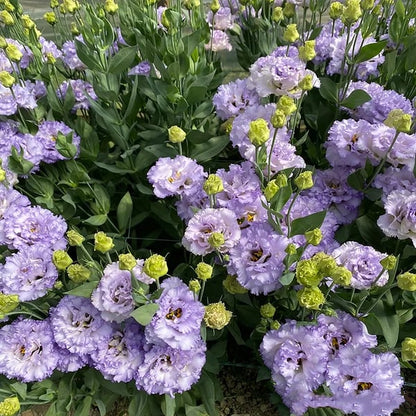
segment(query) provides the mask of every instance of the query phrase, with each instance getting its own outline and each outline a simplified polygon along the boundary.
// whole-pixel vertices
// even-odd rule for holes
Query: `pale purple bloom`
[[[194,215],[198,210],[208,208],[210,207],[210,201],[208,196],[202,188],[202,182],[194,191],[191,195],[181,195],[180,199],[174,203],[177,210],[177,213],[180,218],[187,223]]]
[[[136,75],[149,76],[151,72],[151,64],[149,63],[150,62],[146,60],[141,62],[140,63],[132,68],[128,71],[128,75]]]
[[[89,299],[70,295],[66,295],[60,301],[57,306],[50,309],[50,317],[55,341],[60,347],[68,349],[72,353],[85,354],[89,354],[96,350],[100,344],[106,339],[113,329],[112,325],[102,319],[100,312],[94,307]]]
[[[48,61],[48,57],[49,55],[56,59],[60,59],[62,57],[62,53],[61,51],[54,42],[50,40],[46,40],[42,35],[39,39],[39,43],[41,44],[42,48],[43,61]]]
[[[91,84],[87,82],[80,79],[65,81],[61,84],[56,91],[59,98],[64,100],[66,96],[69,87],[70,87],[74,96],[75,101],[74,105],[72,109],[74,111],[81,109],[89,110],[90,104],[90,99],[95,101],[99,97],[97,97]]]
[[[9,208],[14,209],[20,207],[26,207],[30,205],[30,200],[24,195],[12,188],[7,188],[0,184],[0,220],[1,220]]]
[[[230,261],[228,268],[229,272],[237,275],[237,279],[240,284],[254,294],[267,294],[281,287],[280,278],[285,268],[284,261],[286,254],[285,250],[289,243],[288,239],[276,233],[268,223],[252,223],[250,226],[242,230],[238,243],[229,251]]]
[[[337,262],[337,264],[345,267],[352,272],[351,287],[358,289],[369,289],[374,285],[379,286],[384,286],[387,282],[389,277],[387,271],[385,271],[379,261],[387,257],[387,254],[379,252],[370,246],[365,246],[359,243],[352,241],[348,241],[332,252],[331,256],[335,258]]]
[[[81,71],[86,69],[86,66],[79,58],[76,51],[75,42],[67,40],[62,47],[62,55],[63,53],[62,59],[65,65],[66,65],[72,70],[76,70]],[[82,36],[79,36],[74,38],[82,42],[83,41]]]
[[[201,340],[192,350],[185,351],[171,348],[170,346],[157,345],[152,346],[150,350],[146,352],[143,364],[139,368],[136,377],[136,385],[139,390],[143,389],[147,394],[168,394],[172,396],[177,393],[181,393],[188,390],[199,380],[202,368],[206,360],[205,354],[206,346]]]
[[[379,217],[377,224],[388,237],[395,237],[401,240],[409,238],[411,239],[414,246],[416,247],[416,193],[409,190],[404,189],[402,190],[395,190],[388,196],[384,206],[386,213]]]
[[[10,89],[5,87],[0,83],[0,115],[4,115],[7,116],[15,114],[17,110],[17,104],[15,99]]]
[[[49,377],[57,366],[59,355],[56,349],[50,324],[48,320],[39,321],[31,319],[15,320],[12,324],[6,325],[0,329],[0,372],[10,378],[15,378],[23,382],[40,381]]]
[[[207,175],[204,172],[202,167],[194,160],[184,156],[179,155],[172,159],[167,157],[159,158],[155,165],[150,168],[147,175],[149,182],[153,185],[153,189],[156,196],[160,198],[164,198],[170,196],[192,196],[202,185]]]
[[[149,343],[165,345],[166,344],[173,348],[183,350],[190,350],[194,348],[198,345],[201,339],[200,332],[201,324],[205,311],[204,307],[200,302],[195,300],[193,292],[177,277],[171,277],[162,283],[163,293],[156,302],[160,307],[145,330],[146,339]]]
[[[215,14],[210,10],[207,15],[207,20],[210,26],[214,26],[214,29],[220,30],[224,31],[232,28],[235,18],[231,11],[230,7],[221,7]]]
[[[232,45],[231,45],[229,37],[227,33],[221,30],[213,30],[213,32],[211,38],[207,44],[205,44],[205,49],[208,50],[212,50],[213,52],[217,52],[225,50],[230,51],[232,50]]]
[[[384,170],[384,172],[377,175],[372,183],[372,187],[382,189],[382,194],[381,199],[383,203],[385,203],[389,194],[396,190],[406,190],[416,192],[416,179],[412,171],[406,165],[401,168],[397,168],[390,166]]]
[[[241,232],[234,212],[225,208],[214,209],[207,208],[199,211],[191,218],[185,231],[182,243],[185,249],[197,255],[205,255],[216,250],[222,253],[226,253],[239,241]],[[221,233],[224,238],[224,242],[221,246],[216,248],[211,245],[209,240],[213,233]]]
[[[322,29],[320,33],[315,40],[315,49],[316,55],[313,61],[316,64],[320,64],[324,62],[330,58],[331,46],[332,41],[333,43],[333,37],[339,37],[341,32],[344,27],[340,19],[336,19],[334,23],[331,21],[323,25]]]
[[[15,39],[9,38],[4,38],[8,45],[9,44],[16,46],[20,53],[22,53],[22,57],[18,65],[15,63],[10,62],[10,61],[3,49],[0,50],[0,71],[6,71],[10,73],[15,72],[20,72],[20,69],[25,69],[29,66],[33,59],[33,53],[27,45],[23,45]]]
[[[222,7],[226,7],[230,8],[232,13],[235,14],[236,14],[239,12],[240,8],[240,3],[237,1],[239,0],[220,0],[219,2]]]
[[[89,356],[86,354],[81,354],[71,353],[67,348],[62,348],[57,344],[55,342],[55,347],[59,355],[58,361],[56,369],[59,371],[64,373],[77,371],[85,366],[89,363]]]
[[[20,301],[27,301],[34,300],[45,295],[53,286],[58,277],[58,272],[52,262],[52,250],[39,244],[24,248],[20,251],[9,256],[7,256],[5,264],[0,265],[0,290],[6,294],[17,294]]]

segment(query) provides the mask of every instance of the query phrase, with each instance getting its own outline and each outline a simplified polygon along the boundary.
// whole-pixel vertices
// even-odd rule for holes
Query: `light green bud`
[[[312,188],[313,186],[312,172],[310,171],[304,171],[297,176],[294,181],[295,185],[297,186],[300,191]]]
[[[243,294],[248,292],[248,290],[243,287],[237,280],[237,276],[235,275],[227,275],[226,279],[222,282],[224,287],[229,293],[234,294]]]
[[[0,71],[0,82],[4,87],[9,88],[13,86],[16,80],[15,79],[9,72],[5,71]]]
[[[264,194],[267,201],[270,201],[280,188],[277,184],[276,181],[277,180],[271,180],[267,185],[265,189],[264,190]]]
[[[7,12],[11,12],[15,11],[15,8],[13,4],[8,0],[4,0],[4,2],[3,2],[5,10],[9,11]]]
[[[322,233],[320,229],[319,228],[315,228],[315,229],[308,231],[305,232],[306,243],[311,244],[311,245],[316,246],[322,241]]]
[[[53,289],[57,290],[61,290],[63,287],[63,283],[61,281],[57,280],[57,282],[56,280],[53,286]],[[73,265],[69,266],[70,267]]]
[[[169,141],[173,143],[180,143],[184,141],[186,137],[186,134],[184,130],[183,130],[179,127],[175,125],[175,126],[170,127],[168,130]]]
[[[322,280],[322,276],[319,274],[319,270],[316,262],[312,259],[304,259],[306,260],[301,260],[297,263],[296,272],[296,278],[299,284],[310,287],[314,286],[318,286]]]
[[[416,339],[414,338],[406,337],[403,341],[401,345],[401,357],[403,361],[416,361]]]
[[[22,23],[25,28],[30,29],[34,28],[35,26],[35,22],[31,19],[29,15],[25,14],[21,16]]]
[[[403,290],[410,291],[416,291],[416,274],[408,272],[407,272],[397,276],[397,279],[398,287]]]
[[[285,32],[284,30],[283,39],[284,41],[292,43],[299,39],[300,36],[298,30],[297,32],[297,27],[295,23],[287,25]]]
[[[270,136],[270,130],[268,124],[266,120],[262,118],[258,118],[257,120],[251,121],[249,126],[248,137],[251,142],[254,146],[259,147],[269,140]]]
[[[262,305],[260,308],[260,315],[264,318],[273,318],[274,315],[276,311],[276,308],[270,303],[269,303]]]
[[[162,13],[161,18],[161,23],[165,28],[169,30],[170,26],[171,26],[170,22],[166,13],[166,11],[165,9]]]
[[[12,44],[8,44],[6,48],[5,49],[6,56],[12,61],[15,62],[20,62],[21,58],[22,60],[23,55],[20,51],[16,45]]]
[[[200,291],[201,287],[201,286],[198,280],[194,279],[190,280],[190,281],[188,286],[190,290],[194,293],[198,293]]]
[[[297,292],[297,298],[301,306],[310,309],[316,310],[320,309],[320,305],[324,304],[325,299],[324,295],[321,290],[317,287],[305,287]]]
[[[207,327],[214,329],[219,330],[225,327],[230,321],[232,316],[232,312],[227,310],[223,302],[218,302],[205,306],[205,310],[204,321]]]
[[[352,274],[350,270],[343,266],[337,266],[332,272],[329,276],[330,276],[335,284],[343,286],[349,286],[351,282],[352,276]]]
[[[212,247],[216,249],[220,247],[225,243],[225,239],[223,234],[220,232],[214,232],[209,236],[208,241],[208,242],[211,246]]]
[[[78,1],[76,0],[63,0],[63,5],[68,12],[73,14],[74,13],[79,9],[80,9],[80,5]]]
[[[330,4],[329,13],[330,18],[334,20],[340,18],[343,12],[343,4],[340,2],[336,1]]]
[[[393,255],[389,255],[381,260],[380,259],[380,263],[384,269],[389,270],[393,270],[395,267],[397,262],[397,258]]]
[[[315,58],[316,54],[315,47],[315,40],[310,40],[306,41],[304,46],[301,46],[298,48],[299,52],[299,56],[302,60],[306,62],[311,60]]]
[[[361,0],[361,6],[362,10],[371,10],[374,6],[374,0]]]
[[[313,261],[317,264],[319,274],[323,278],[330,276],[331,276],[338,266],[334,258],[327,254],[323,252],[318,252],[312,257]]]
[[[19,304],[19,298],[17,294],[9,294],[7,295],[0,292],[0,319],[2,319],[9,313],[16,309]]]
[[[275,180],[277,184],[280,188],[287,186],[287,182],[288,183],[286,175],[282,174],[278,174],[275,179]]]
[[[66,251],[62,250],[57,250],[53,252],[52,261],[56,268],[61,271],[66,269],[69,265],[73,263],[73,261]]]
[[[299,83],[298,86],[304,91],[310,91],[313,87],[313,77],[311,74],[307,74]]]
[[[210,265],[204,262],[201,262],[197,264],[195,271],[197,275],[198,278],[202,280],[207,280],[211,278],[212,277],[213,267]]]
[[[210,7],[210,9],[214,14],[217,13],[221,6],[220,5],[219,0],[212,0]]]
[[[14,18],[12,16],[7,10],[2,10],[0,13],[0,21],[6,25],[7,26],[11,26],[15,24]]]
[[[281,325],[279,321],[275,320],[271,322],[270,327],[273,330],[277,330],[279,329]]]
[[[51,0],[50,3],[50,7],[53,9],[58,7],[59,5],[59,0]]]
[[[183,0],[182,3],[184,7],[188,10],[191,10],[195,8],[200,7],[200,0]]]
[[[287,116],[288,116],[296,111],[297,107],[295,103],[293,98],[286,95],[282,95],[279,99],[277,103],[277,109],[281,110]]]
[[[411,128],[412,118],[410,114],[406,114],[400,109],[392,109],[384,122],[385,126],[391,127],[395,129],[399,132],[403,132],[408,133]]]
[[[20,403],[17,397],[10,397],[12,398],[7,398],[0,402],[0,415],[3,416],[12,416],[19,412],[20,408]]]
[[[5,49],[6,48],[8,44],[6,40],[3,36],[0,36],[0,47],[1,49]]]
[[[283,11],[282,7],[278,7],[280,6],[273,8],[272,19],[273,21],[277,23],[284,19]]]
[[[119,7],[114,1],[115,0],[106,0],[104,6],[104,10],[108,13],[112,15],[116,13]]]
[[[81,246],[85,240],[85,239],[81,234],[74,230],[70,230],[66,233],[68,240],[68,242],[70,246]]]
[[[210,174],[207,179],[204,183],[203,185],[203,189],[207,195],[213,195],[222,192],[224,189],[223,182],[221,178],[217,175],[215,174]]]
[[[168,266],[166,261],[164,257],[158,254],[154,254],[145,260],[142,271],[151,278],[156,280],[168,273]]]
[[[295,4],[287,2],[286,2],[283,9],[283,13],[286,18],[290,18],[294,17],[296,13]]]
[[[6,179],[6,171],[4,169],[0,167],[0,182],[4,182]]]
[[[137,261],[135,257],[130,253],[126,253],[124,254],[120,254],[119,257],[119,269],[122,270],[127,270],[131,271],[137,265]]]
[[[111,250],[114,246],[113,239],[105,234],[105,233],[100,231],[100,232],[95,233],[94,238],[94,242],[95,242],[94,246],[94,250],[103,253],[105,253]]]
[[[286,247],[285,252],[290,255],[295,255],[297,253],[297,249],[295,244],[291,243]]]
[[[347,26],[349,26],[356,22],[360,17],[361,17],[362,13],[360,5],[360,0],[346,0],[341,17],[342,22]]]
[[[76,283],[82,283],[88,280],[90,280],[89,279],[91,275],[91,271],[86,267],[82,265],[78,264],[71,264],[67,269],[67,274],[70,280],[71,280]]]
[[[271,118],[271,123],[274,128],[281,128],[286,125],[287,120],[286,115],[282,110],[277,108]]]

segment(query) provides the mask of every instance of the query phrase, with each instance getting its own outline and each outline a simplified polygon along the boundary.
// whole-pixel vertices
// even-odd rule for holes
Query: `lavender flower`
[[[202,182],[199,188],[195,187],[195,192],[191,195],[182,195],[178,201],[177,200],[175,204],[177,211],[178,216],[187,223],[194,215],[196,211],[210,207],[210,201],[208,196],[202,188]]]
[[[42,36],[39,39],[39,43],[41,44],[42,48],[43,61],[46,62],[52,57],[57,60],[58,59],[62,58],[62,54],[61,50],[59,50],[57,46],[53,41],[47,40]]]
[[[12,324],[6,325],[0,329],[0,363],[1,373],[6,375],[9,378],[15,378],[23,382],[40,381],[49,377],[57,366],[59,355],[55,348],[52,331],[48,320],[40,321],[29,319],[15,320]]]
[[[136,75],[149,76],[151,72],[151,64],[146,60],[141,62],[140,63],[132,68],[128,71],[128,75]]]
[[[199,302],[194,299],[194,295],[184,283],[176,277],[171,277],[162,283],[161,287],[164,289],[161,296],[157,301],[159,308],[149,325],[146,326],[145,332],[146,338],[149,343],[158,344],[162,345],[166,344],[173,348],[183,350],[190,350],[199,344],[201,339],[200,332],[201,323],[205,312],[204,306]]]
[[[229,37],[227,33],[221,30],[213,30],[210,41],[206,44],[205,45],[205,49],[208,50],[212,50],[213,52],[217,52],[225,50],[230,51],[232,50],[232,45],[231,45]]]
[[[393,191],[398,190],[406,190],[416,192],[416,179],[412,171],[406,165],[401,168],[389,167],[385,169],[383,173],[378,174],[375,178],[372,184],[372,187],[382,189],[383,193],[381,197],[382,202],[385,203],[388,197]]]
[[[62,348],[57,344],[55,342],[55,348],[59,355],[58,361],[56,369],[59,371],[64,373],[77,371],[82,368],[89,363],[89,356],[86,354],[81,354],[71,353],[67,348]]]
[[[28,46],[22,44],[16,40],[11,38],[4,38],[8,45],[14,45],[22,55],[18,65],[15,63],[11,63],[3,49],[0,50],[0,71],[6,71],[10,73],[15,72],[20,72],[21,69],[25,69],[29,66],[33,59],[33,53]]]
[[[76,51],[75,42],[73,41],[66,41],[62,46],[62,52],[63,56],[62,59],[65,65],[70,68],[68,69],[81,71],[87,68],[83,62],[79,58]],[[82,36],[78,36],[74,39],[80,40],[78,41],[83,41]]]
[[[230,7],[220,7],[218,11],[215,14],[210,10],[207,15],[207,20],[210,26],[214,26],[214,29],[219,30],[225,31],[232,28],[235,18],[231,11]]]
[[[75,103],[72,109],[74,112],[80,109],[88,110],[90,106],[89,99],[95,100],[99,97],[97,97],[91,84],[87,82],[80,79],[65,81],[58,87],[57,92],[58,97],[63,100],[65,99],[68,89],[71,88],[73,94],[75,99]]]

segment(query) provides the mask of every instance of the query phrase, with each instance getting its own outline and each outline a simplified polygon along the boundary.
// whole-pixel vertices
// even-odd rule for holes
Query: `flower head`
[[[219,330],[225,327],[230,321],[232,316],[232,312],[227,310],[223,302],[213,303],[205,306],[205,310],[204,321],[207,327],[214,329]]]

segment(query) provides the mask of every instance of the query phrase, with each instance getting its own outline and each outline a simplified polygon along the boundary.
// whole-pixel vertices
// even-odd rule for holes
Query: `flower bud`
[[[94,238],[95,242],[94,246],[94,250],[103,253],[105,253],[111,250],[114,246],[113,239],[105,234],[105,233],[100,231],[100,232],[95,233]]]
[[[0,71],[0,82],[4,87],[9,88],[13,86],[16,80],[15,79],[15,78],[6,71]]]
[[[91,271],[86,267],[82,265],[78,264],[71,264],[67,269],[67,274],[69,278],[69,279],[76,283],[82,283],[86,281],[90,278],[91,274]]]
[[[401,353],[401,357],[403,361],[416,361],[416,339],[414,338],[406,337],[403,341],[401,345],[401,349],[402,349]]]
[[[269,182],[264,190],[264,194],[266,198],[267,201],[270,201],[280,188],[277,184],[276,181],[277,180],[273,180]]]
[[[55,281],[55,282],[53,286],[53,289],[57,290],[61,290],[63,287],[63,283],[59,280]],[[71,267],[70,265],[69,267]]]
[[[335,20],[341,17],[341,16],[343,12],[343,4],[340,2],[336,1],[332,3],[331,2],[329,9],[329,15],[331,19]]]
[[[277,184],[280,188],[283,187],[287,186],[288,181],[287,180],[287,176],[284,174],[279,173],[275,178],[275,180]]]
[[[114,1],[115,0],[106,0],[104,6],[104,10],[108,13],[112,15],[116,13],[119,7]]]
[[[296,111],[297,107],[295,103],[293,98],[286,95],[282,95],[279,99],[277,103],[277,109],[281,110],[287,116],[288,116]]]
[[[307,74],[299,83],[298,86],[304,91],[310,91],[313,87],[313,77],[311,74]]]
[[[374,0],[361,0],[361,8],[364,10],[371,10],[374,6]]]
[[[0,12],[0,21],[6,25],[6,26],[10,26],[14,25],[15,22],[12,16],[7,10],[4,10]]]
[[[309,189],[313,187],[312,171],[304,171],[297,176],[294,181],[295,185],[298,187],[299,191]]]
[[[281,110],[277,108],[271,118],[271,123],[274,128],[281,128],[286,125],[287,120],[286,118],[286,114]]]
[[[272,20],[277,23],[284,19],[283,11],[282,7],[281,7],[278,6],[273,9],[272,18]]]
[[[416,274],[408,272],[407,272],[397,276],[397,279],[398,287],[403,290],[410,291],[416,291]]]
[[[21,16],[23,26],[25,27],[23,28],[31,29],[35,27],[35,23],[34,22],[30,17],[29,15],[25,14]]]
[[[232,315],[231,311],[226,310],[225,306],[223,302],[218,302],[205,306],[205,310],[204,321],[207,327],[214,329],[219,330],[223,328],[230,322]]]
[[[15,8],[13,4],[8,0],[3,0],[5,1],[2,1],[4,9],[8,11],[8,12],[12,12],[15,11]]]
[[[207,280],[211,278],[212,277],[213,267],[210,265],[204,262],[200,262],[196,267],[195,271],[197,275],[198,278],[202,280]]]
[[[221,6],[220,5],[219,0],[212,0],[210,7],[210,9],[214,14],[217,13]]]
[[[301,260],[297,263],[296,272],[296,278],[299,284],[310,287],[314,286],[318,286],[322,280],[322,276],[319,274],[319,270],[316,262],[312,259],[304,259],[306,260]]]
[[[52,53],[48,52],[45,55],[47,63],[53,65],[56,63],[56,59]]]
[[[75,36],[79,35],[80,33],[76,23],[75,22],[71,22],[71,34]]]
[[[0,167],[0,182],[4,182],[6,179],[6,171],[4,169]]]
[[[380,259],[380,263],[384,269],[389,270],[393,270],[395,267],[397,262],[397,258],[393,255],[389,255],[381,260]]]
[[[68,231],[67,231],[66,235],[68,239],[68,242],[70,246],[81,246],[85,240],[85,239],[81,234],[74,230],[70,230]]]
[[[400,109],[392,109],[388,115],[386,120],[383,122],[387,126],[397,130],[395,131],[408,133],[411,128],[412,118],[410,114],[406,114]]]
[[[243,287],[237,280],[237,279],[236,275],[227,275],[226,279],[222,282],[224,287],[229,293],[234,294],[243,294],[248,292],[248,290]]]
[[[57,250],[53,252],[52,261],[56,268],[61,271],[66,269],[69,265],[73,263],[73,261],[66,251],[62,250]]]
[[[260,308],[260,315],[264,318],[273,318],[274,315],[276,311],[276,308],[270,303],[269,303],[262,305]]]
[[[293,3],[286,2],[283,9],[283,14],[286,18],[290,18],[295,16],[296,13],[295,4]]]
[[[53,9],[58,7],[59,5],[59,0],[51,0],[50,3],[50,8],[52,8]]]
[[[306,243],[311,244],[311,245],[316,246],[322,241],[322,233],[320,229],[319,228],[315,228],[315,229],[308,231],[305,232]]]
[[[57,21],[56,16],[54,12],[46,12],[43,16],[44,20],[51,25],[55,25]]]
[[[330,276],[332,276],[332,274],[336,269],[338,266],[336,263],[335,259],[329,255],[323,252],[318,252],[312,257],[313,261],[317,264],[318,270],[319,275],[323,278]]]
[[[352,276],[352,274],[350,270],[343,266],[338,266],[331,272],[330,276],[335,284],[343,286],[349,286],[351,282]]]
[[[292,23],[294,24],[291,24],[287,25],[286,29],[283,35],[283,40],[287,42],[294,42],[299,39],[300,36],[298,31],[297,30],[296,24]]]
[[[223,191],[224,190],[223,183],[222,179],[217,175],[215,174],[210,174],[207,179],[204,183],[203,185],[203,189],[207,195],[214,195]]]
[[[297,298],[301,306],[309,309],[318,310],[325,300],[324,296],[321,290],[317,287],[305,287],[297,292]]]
[[[20,51],[16,45],[12,44],[8,44],[6,48],[5,49],[6,56],[12,61],[15,62],[20,62],[21,58],[22,60],[23,55]]]
[[[1,49],[5,49],[6,48],[8,44],[6,40],[3,36],[0,36],[0,47]]]
[[[211,246],[212,247],[216,249],[220,247],[225,243],[225,239],[223,234],[220,232],[213,232],[208,239],[208,242]]]
[[[295,245],[296,244],[291,243],[286,247],[285,252],[290,255],[295,255],[297,253],[297,249]]]
[[[124,254],[120,254],[119,257],[119,269],[122,270],[132,270],[137,265],[137,261],[135,257],[130,253],[126,253]]]
[[[20,408],[20,403],[17,397],[12,397],[4,399],[1,403],[0,401],[0,415],[5,416],[12,416],[19,412]]]
[[[277,330],[279,329],[281,325],[279,321],[275,320],[271,322],[270,327],[273,330]]]
[[[171,25],[167,15],[166,11],[165,9],[162,13],[161,18],[161,23],[165,28],[169,30],[169,29]]]
[[[251,142],[254,146],[259,147],[269,140],[270,135],[270,131],[266,120],[262,118],[258,118],[257,120],[251,121],[249,126],[248,137]]]
[[[196,279],[191,279],[188,286],[190,290],[194,293],[198,293],[200,291],[201,287],[201,286],[198,280]]]
[[[183,0],[182,3],[184,7],[188,10],[191,10],[195,8],[200,7],[200,0]]]
[[[316,54],[315,47],[315,40],[309,40],[307,41],[306,41],[304,46],[301,46],[298,48],[299,52],[299,58],[306,62],[311,60],[315,58]]]
[[[154,254],[145,260],[142,271],[150,277],[156,280],[168,273],[168,266],[166,261],[164,257],[158,254]]]
[[[169,141],[173,143],[180,143],[184,141],[186,137],[186,134],[184,130],[183,130],[179,127],[175,125],[171,127],[168,130]]]
[[[2,319],[9,313],[16,309],[19,304],[19,298],[17,294],[11,294],[7,295],[0,292],[0,319]]]
[[[80,5],[78,1],[76,0],[63,0],[63,4],[66,10],[67,11],[72,14],[74,14],[79,8],[80,10]]]
[[[349,26],[356,22],[360,17],[361,17],[362,13],[360,5],[360,0],[346,0],[341,17],[342,22],[347,26]]]

